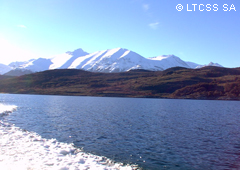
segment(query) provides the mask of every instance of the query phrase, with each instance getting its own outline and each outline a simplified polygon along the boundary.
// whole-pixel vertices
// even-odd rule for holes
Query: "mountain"
[[[7,76],[20,76],[33,73],[32,71],[26,69],[22,69],[16,68],[17,69],[13,69],[3,75]]]
[[[110,73],[119,72],[123,72],[135,69],[141,69],[153,71],[158,71],[165,70],[172,67],[198,68],[205,66],[197,64],[196,63],[186,62],[182,60],[178,57],[173,55],[164,55],[150,58],[146,58],[134,52],[127,49],[119,48],[111,49],[100,51],[95,52],[90,54],[84,51],[81,48],[71,52],[69,51],[63,54],[57,55],[50,58],[44,58],[32,59],[28,61],[20,62],[14,62],[9,64],[8,68],[13,69],[19,69],[28,70],[32,72],[37,72],[54,69],[80,69],[93,72],[103,72]],[[207,66],[220,66],[216,63],[211,63]],[[9,71],[9,69],[5,70],[0,68],[3,74]]]
[[[149,59],[157,61],[160,61],[160,67],[161,67],[165,70],[172,67],[179,67],[192,68],[189,65],[178,57],[173,55],[163,55],[161,56],[155,57],[149,58]]]
[[[0,75],[2,75],[10,71],[11,69],[11,67],[3,64],[0,64]]]
[[[37,58],[39,59],[31,60],[29,62],[19,66],[18,69],[29,70],[33,72],[38,72],[46,70],[50,69],[49,68],[49,67],[52,63],[50,59],[42,58]]]
[[[8,65],[14,70],[15,69],[17,69],[28,70],[32,72],[38,72],[47,70],[52,69],[62,69],[67,68],[71,65],[73,61],[79,57],[87,55],[88,53],[83,51],[82,49],[78,49],[72,52],[67,52],[63,54],[52,56],[54,57],[48,58],[44,58],[32,59],[28,61],[20,62],[13,62]],[[20,71],[18,70],[17,70],[18,72]]]
[[[132,51],[126,49],[120,48],[116,48],[114,49],[100,51],[81,57],[77,58],[72,64],[69,68],[73,69],[74,68],[81,69],[94,72],[123,72],[135,69],[158,70],[163,70],[159,65],[158,63],[151,60],[147,59]]]
[[[187,61],[188,62],[186,62],[188,66],[189,64],[189,67],[194,69],[198,67],[199,66],[201,66],[199,64],[192,62]]]
[[[30,59],[32,60],[24,61],[19,61],[13,62],[8,65],[9,66],[13,69],[20,68],[21,66],[26,64],[34,60],[35,59]]]
[[[51,60],[52,64],[50,65],[49,69],[62,69],[69,68],[74,61],[78,58],[82,56],[85,56],[89,54],[90,53],[88,53],[84,51],[80,48],[81,49],[78,49],[72,52],[69,51],[63,54],[57,55],[51,58]]]
[[[223,66],[217,63],[210,62],[208,65],[199,65],[195,68],[201,68],[209,66],[224,67]]]

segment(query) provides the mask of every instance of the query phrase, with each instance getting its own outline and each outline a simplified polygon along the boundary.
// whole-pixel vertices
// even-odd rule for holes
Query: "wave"
[[[13,105],[5,105],[0,103],[0,116],[10,115],[8,114],[11,113],[17,109],[17,106]]]
[[[121,163],[117,163],[103,156],[99,156],[84,152],[80,149],[73,146],[75,145],[59,142],[55,139],[46,139],[42,137],[36,133],[23,130],[19,128],[12,124],[0,120],[0,167],[3,169],[7,169],[11,170],[18,169],[50,170],[54,169],[69,170],[88,170],[86,169],[93,170],[134,170],[139,169],[137,165],[125,165]],[[13,105],[4,105],[0,104],[0,114],[4,115],[12,112],[18,107]]]

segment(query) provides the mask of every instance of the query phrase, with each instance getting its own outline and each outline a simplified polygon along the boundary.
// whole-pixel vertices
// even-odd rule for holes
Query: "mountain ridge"
[[[79,48],[79,49],[73,51],[69,51],[63,54],[55,55],[50,58],[44,58],[32,59],[28,61],[18,62],[11,62],[8,66],[4,66],[0,67],[0,74],[3,74],[14,69],[19,69],[28,70],[32,72],[37,72],[54,69],[82,69],[87,71],[112,73],[117,72],[125,72],[134,69],[141,69],[153,71],[161,71],[172,67],[199,68],[213,65],[218,66],[222,66],[216,63],[211,63],[208,65],[201,65],[194,63],[186,62],[182,60],[178,57],[174,55],[164,55],[155,57],[147,58],[142,56],[137,53],[127,49],[121,48],[117,48],[99,51],[91,53],[86,53],[83,49]],[[3,69],[3,67],[11,69]]]

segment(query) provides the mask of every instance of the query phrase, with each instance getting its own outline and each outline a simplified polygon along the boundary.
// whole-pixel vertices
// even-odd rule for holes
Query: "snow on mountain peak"
[[[138,54],[127,49],[119,48],[113,48],[115,49],[110,49],[93,53],[77,59],[72,64],[69,68],[75,68],[87,70],[97,72],[95,71],[102,72],[120,72],[127,71],[134,68],[136,69],[138,68],[156,70],[161,70],[163,69],[159,67],[154,65],[153,62],[143,57]]]
[[[20,69],[27,69],[33,72],[42,71],[50,69],[81,69],[89,71],[98,72],[121,72],[128,71],[134,69],[142,69],[155,71],[164,70],[173,67],[181,67],[192,68],[203,67],[198,64],[190,62],[186,62],[182,60],[178,57],[173,55],[163,55],[155,57],[150,58],[146,58],[142,56],[135,52],[122,48],[117,48],[99,51],[89,54],[80,48],[73,51],[69,51],[63,54],[56,55],[51,58],[45,58],[33,59],[28,61],[22,62],[12,62],[9,66],[5,67],[0,65],[0,75],[7,70],[19,68]],[[218,64],[210,62],[207,66],[222,66]]]
[[[71,51],[66,52],[66,53],[54,56],[51,61],[52,61],[52,63],[49,68],[50,69],[62,69],[70,67],[71,65],[77,58],[87,55],[88,53],[84,51],[80,48],[78,49],[77,49],[71,52]]]
[[[178,57],[174,55],[162,55],[160,56],[149,58],[150,60],[154,60],[159,62],[160,66],[164,69],[170,68],[173,67],[178,67],[176,66],[190,68],[190,66],[185,62]]]
[[[80,49],[77,49],[73,51],[68,51],[65,53],[73,56],[81,56],[89,54],[90,53],[85,52],[83,49],[79,48]]]
[[[177,56],[171,55],[160,55],[162,56],[152,57],[148,59],[155,60],[161,60],[169,58],[173,58]]]
[[[29,62],[33,60],[28,60],[30,61],[21,61],[11,62],[8,66],[12,67],[13,69],[21,67],[23,65],[28,63]]]
[[[20,68],[29,70],[34,72],[45,71],[43,70],[48,70],[50,65],[52,64],[51,60],[46,58],[39,58],[35,60],[32,60],[28,63],[21,66],[20,67]]]
[[[212,66],[223,67],[223,66],[217,63],[210,62],[207,66]]]
[[[223,66],[217,63],[210,62],[208,65],[199,65],[195,68],[202,68],[208,66],[214,66],[219,67],[223,67]]]

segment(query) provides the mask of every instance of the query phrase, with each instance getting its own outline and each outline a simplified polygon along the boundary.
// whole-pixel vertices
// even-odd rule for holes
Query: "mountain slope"
[[[11,69],[11,67],[3,64],[0,64],[0,75],[2,75],[10,71]]]
[[[195,68],[201,68],[209,66],[222,67],[223,67],[223,66],[217,63],[210,62],[209,64],[205,65],[199,65]]]
[[[54,56],[51,60],[52,64],[50,65],[49,69],[64,69],[70,67],[73,62],[78,58],[82,56],[84,56],[88,54],[88,53],[82,50],[82,49],[78,49],[72,52],[66,52],[66,53]]]
[[[162,70],[162,68],[157,65],[156,62],[154,62],[143,57],[136,53],[126,49],[119,48],[115,48],[115,49],[100,51],[81,57],[75,60],[69,68],[74,68],[81,69],[89,71],[98,72],[124,72],[132,69],[136,69],[157,70]]]
[[[24,65],[34,60],[35,59],[30,59],[32,60],[24,61],[17,61],[13,62],[8,65],[9,66],[13,69],[19,68]]]
[[[28,61],[20,62],[13,62],[8,65],[14,70],[15,69],[17,69],[28,70],[32,72],[38,72],[47,70],[52,69],[62,69],[67,68],[71,65],[73,61],[79,57],[89,54],[86,51],[85,53],[82,49],[78,49],[72,52],[66,52],[66,53],[54,56],[51,58],[44,58],[32,59]]]
[[[33,72],[37,72],[47,70],[49,69],[49,67],[52,63],[50,59],[42,58],[38,58],[38,59],[30,61],[29,63],[22,65],[18,68],[20,68],[32,71]]]
[[[206,67],[199,69],[189,69],[181,67],[175,67],[162,71],[156,71],[134,70],[122,73],[96,73],[75,69],[66,69],[50,70],[22,76],[18,77],[4,79],[0,81],[0,92],[15,93],[40,94],[74,95],[95,96],[141,97],[170,98],[180,98],[203,99],[222,99],[240,100],[240,68],[233,68],[235,69],[216,67]]]
[[[3,75],[7,76],[20,76],[33,73],[32,71],[24,69],[22,69],[16,68],[18,69],[13,69]]]
[[[188,62],[186,62],[189,67],[194,69],[198,67],[199,65],[199,64],[192,62],[186,61]]]
[[[172,67],[180,67],[191,68],[187,63],[180,59],[180,58],[173,55],[164,55],[160,56],[151,58],[148,58],[152,60],[160,61],[159,63],[160,65],[164,70]]]

